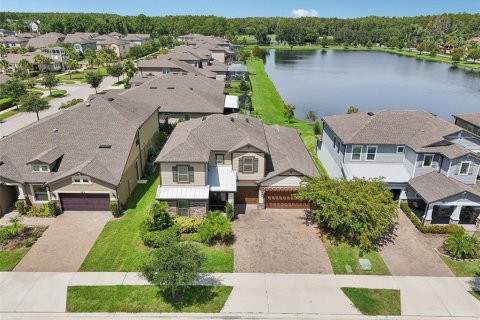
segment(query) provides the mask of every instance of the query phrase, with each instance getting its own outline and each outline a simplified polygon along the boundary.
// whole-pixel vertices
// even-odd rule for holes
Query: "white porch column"
[[[424,226],[425,225],[431,225],[432,219],[433,210],[434,206],[432,204],[428,204],[426,209],[423,221]]]
[[[458,224],[460,219],[460,214],[463,206],[459,205],[457,206],[456,206],[451,216],[450,217],[450,224]]]
[[[227,194],[227,201],[233,205],[234,205],[234,193],[230,192],[228,193]]]
[[[26,200],[26,196],[22,185],[20,184],[17,185],[18,195],[18,199],[21,200]]]

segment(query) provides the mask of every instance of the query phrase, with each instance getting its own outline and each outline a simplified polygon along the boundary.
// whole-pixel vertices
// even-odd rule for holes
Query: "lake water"
[[[296,117],[303,119],[308,110],[314,110],[319,117],[328,115],[345,113],[349,106],[354,105],[362,111],[372,111],[384,109],[422,109],[452,121],[451,115],[457,113],[480,112],[480,72],[456,68],[448,64],[431,62],[419,59],[381,52],[317,50],[296,51],[292,50],[269,50],[266,57],[265,69],[285,102],[296,105]]]

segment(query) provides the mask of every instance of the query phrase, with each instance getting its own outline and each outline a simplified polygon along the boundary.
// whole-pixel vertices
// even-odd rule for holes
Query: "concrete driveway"
[[[66,212],[58,217],[54,221],[14,269],[16,271],[70,272],[77,271],[93,245],[104,226],[112,216],[110,212]]]
[[[398,216],[398,223],[393,236],[381,249],[380,252],[384,260],[392,275],[399,276],[429,276],[450,277],[454,276],[452,272],[435,251],[431,245],[429,239],[415,228],[413,224],[403,212],[399,211]]]
[[[333,271],[324,246],[317,234],[316,223],[309,220],[304,210],[271,209],[259,210],[247,208],[244,214],[240,214],[233,223],[233,227],[236,238],[234,245],[235,264],[234,266],[235,272],[262,273],[292,273],[301,274],[324,273],[331,274]]]

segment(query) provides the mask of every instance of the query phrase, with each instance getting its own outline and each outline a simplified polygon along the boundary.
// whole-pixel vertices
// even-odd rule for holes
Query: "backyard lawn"
[[[352,274],[373,275],[390,275],[390,273],[380,254],[376,251],[366,253],[363,258],[369,259],[372,265],[372,271],[361,271],[358,266],[359,250],[358,248],[350,246],[346,244],[333,244],[325,240],[325,244],[332,267],[335,274],[348,274],[345,267],[348,265],[352,268]]]
[[[158,287],[151,285],[139,286],[77,286],[68,288],[67,299],[67,312],[184,312],[213,313],[220,312],[230,294],[232,287],[222,286],[192,286],[188,287],[184,290],[182,300],[174,304],[168,300],[169,291],[165,290],[159,291]]]
[[[22,248],[22,249],[13,250],[9,251],[0,251],[0,271],[10,271],[14,269],[15,267],[25,255],[28,251],[30,249],[26,248]]]
[[[342,290],[362,314],[367,315],[401,315],[400,290],[384,289],[349,288],[341,288]]]
[[[440,255],[442,259],[457,277],[480,277],[480,260],[472,261],[457,261],[450,258]]]
[[[143,215],[155,200],[155,196],[158,184],[158,172],[154,172],[148,179],[148,183],[143,185],[139,184],[127,204],[127,209],[123,217],[108,222],[81,266],[79,271],[110,271],[114,272],[127,271],[138,271],[138,267],[145,259],[149,250],[144,244],[140,236],[139,226],[143,220]],[[233,248],[221,246],[215,247],[210,247],[203,244],[199,243],[202,252],[206,254],[207,258],[207,262],[203,272],[233,272]]]
[[[313,125],[295,118],[290,122],[285,119],[283,115],[283,110],[284,102],[266,73],[261,59],[250,59],[247,63],[253,93],[252,96],[252,103],[256,114],[267,124],[277,124],[296,129],[299,133],[320,172],[326,176],[326,172],[320,162],[316,154],[316,138],[313,131]]]

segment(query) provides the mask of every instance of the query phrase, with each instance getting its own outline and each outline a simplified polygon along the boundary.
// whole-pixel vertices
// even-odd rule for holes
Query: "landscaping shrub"
[[[12,99],[7,97],[5,98],[0,99],[0,111],[7,109],[13,106],[14,104]]]
[[[180,233],[177,226],[172,226],[166,229],[158,231],[146,231],[141,234],[142,239],[144,244],[149,247],[158,248],[167,244],[171,242],[175,242],[179,241],[179,237]]]
[[[215,241],[219,241],[225,243],[231,242],[233,235],[231,224],[228,218],[224,216],[221,212],[217,211],[209,211],[203,221],[198,230],[199,235],[202,242],[207,243],[211,243]]]
[[[55,201],[50,201],[40,206],[30,206],[26,211],[26,215],[36,217],[52,217],[56,215],[57,211],[56,205]]]
[[[231,202],[227,202],[225,206],[225,211],[227,218],[231,221],[233,220],[235,216],[234,207]]]
[[[322,129],[321,128],[320,123],[317,121],[315,121],[313,127],[314,134],[317,135],[321,134]]]
[[[412,211],[407,202],[401,202],[400,207],[401,209],[407,216],[419,231],[423,233],[442,234],[453,232],[459,229],[463,229],[462,227],[455,225],[441,225],[425,226]]]
[[[455,258],[463,259],[476,258],[480,255],[480,239],[475,235],[470,235],[466,233],[464,229],[458,228],[452,232],[444,241],[444,248],[446,252],[450,255]]]
[[[168,228],[172,226],[173,222],[170,216],[167,211],[168,205],[166,202],[155,201],[150,207],[148,211],[144,214],[143,228],[147,231],[160,231]]]
[[[22,200],[17,200],[15,203],[15,207],[19,214],[21,214],[21,215],[25,214],[25,208],[26,210],[25,202]]]
[[[76,98],[64,103],[63,102],[59,108],[60,109],[66,109],[71,107],[84,101],[83,99]]]
[[[202,222],[202,219],[194,217],[184,217],[177,216],[173,217],[173,222],[178,228],[181,234],[182,233],[193,233],[197,232]]]
[[[17,217],[14,217],[9,220],[10,224],[5,229],[5,231],[8,237],[11,238],[15,237],[20,234],[23,230],[24,228],[20,221],[21,220]]]
[[[199,234],[197,233],[185,233],[180,235],[180,241],[201,242],[202,242]]]
[[[113,216],[116,217],[120,216],[119,215],[119,209],[118,202],[116,201],[110,201],[109,207]]]

